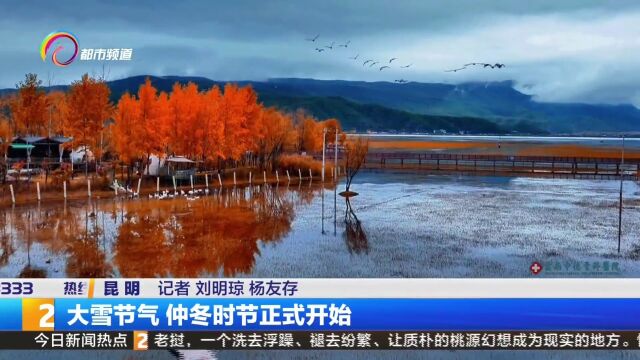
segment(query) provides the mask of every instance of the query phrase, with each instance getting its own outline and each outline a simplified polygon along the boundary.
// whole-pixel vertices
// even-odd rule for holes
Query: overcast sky
[[[262,80],[274,77],[298,77],[376,81],[391,81],[402,78],[413,81],[455,83],[469,81],[515,80],[518,90],[535,95],[540,101],[564,101],[598,103],[632,103],[640,107],[640,0],[597,1],[583,0],[518,1],[504,0],[416,0],[362,1],[358,0],[152,1],[0,1],[0,64],[0,88],[13,87],[28,72],[36,72],[46,81],[52,79],[53,84],[67,84],[85,72],[100,74],[104,63],[110,80],[140,74],[202,76],[218,80]],[[133,48],[133,60],[126,62],[76,61],[64,69],[41,59],[38,52],[41,41],[49,32],[66,29],[76,35],[82,48]],[[451,73],[443,71],[473,61],[507,64],[502,70],[472,69]],[[386,63],[390,57],[398,57],[385,71],[362,66],[362,61],[371,58]],[[318,53],[313,48],[335,42],[340,44],[351,40],[350,45]],[[315,44],[304,40],[320,34]],[[347,59],[359,53],[359,61]],[[398,68],[413,63],[409,69]]]

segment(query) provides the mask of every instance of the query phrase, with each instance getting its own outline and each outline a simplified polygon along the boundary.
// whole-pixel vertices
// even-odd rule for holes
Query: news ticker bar
[[[473,279],[264,279],[238,279],[232,278],[210,279],[132,279],[0,279],[0,298],[197,298],[407,298],[579,298],[640,298],[640,279]]]
[[[640,333],[635,331],[603,332],[599,331],[589,332],[558,331],[552,332],[523,331],[439,332],[434,331],[426,332],[358,332],[354,331],[332,332],[221,332],[217,331],[205,332],[159,332],[135,331],[115,332],[4,332],[0,338],[0,350],[152,350],[327,350],[636,350],[640,349]]]
[[[359,299],[338,298],[334,299],[0,299],[0,330],[5,331],[189,331],[444,331],[499,331],[503,330],[542,331],[635,331],[640,329],[640,299],[394,299]]]

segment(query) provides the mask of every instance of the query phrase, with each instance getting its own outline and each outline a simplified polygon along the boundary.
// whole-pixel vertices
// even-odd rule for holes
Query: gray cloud
[[[418,81],[457,83],[467,81],[515,80],[519,88],[544,101],[572,101],[640,104],[639,76],[636,70],[640,53],[640,4],[635,0],[610,2],[581,0],[523,2],[486,0],[450,1],[446,2],[416,0],[394,1],[337,0],[319,1],[244,1],[229,2],[189,1],[110,1],[44,2],[5,1],[0,4],[0,38],[4,39],[0,52],[3,65],[0,75],[0,88],[14,86],[26,72],[37,72],[45,78],[53,77],[55,83],[67,83],[80,77],[83,72],[102,73],[102,63],[77,61],[67,68],[59,68],[48,62],[42,62],[37,53],[42,38],[51,31],[65,29],[77,34],[82,48],[134,48],[134,56],[131,62],[111,62],[106,65],[111,78],[143,74],[204,76],[219,80],[248,79],[262,80],[272,77],[305,77],[375,81],[402,78]],[[363,58],[371,58],[385,62],[391,57],[399,57],[395,65],[413,63],[410,69],[391,68],[382,72],[347,59],[357,53]],[[501,71],[472,70],[445,74],[443,70],[471,61],[504,62],[509,66]],[[340,43],[351,39],[351,47],[317,53],[312,48],[334,41]],[[303,41],[318,33],[320,37],[317,44]]]

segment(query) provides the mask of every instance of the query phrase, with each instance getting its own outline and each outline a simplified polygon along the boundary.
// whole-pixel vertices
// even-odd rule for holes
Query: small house
[[[186,158],[182,156],[172,156],[165,159],[165,163],[166,175],[171,177],[175,176],[175,178],[179,180],[186,179],[190,179],[190,177],[196,175],[196,162]]]
[[[10,163],[21,162],[25,162],[33,164],[39,164],[46,160],[50,163],[59,163],[68,158],[69,160],[70,152],[64,149],[64,144],[70,141],[71,138],[61,137],[26,136],[14,138],[8,150],[7,156]]]

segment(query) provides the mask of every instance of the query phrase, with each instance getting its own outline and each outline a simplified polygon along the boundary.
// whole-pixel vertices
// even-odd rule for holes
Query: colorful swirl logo
[[[63,67],[67,66],[74,61],[78,53],[79,47],[77,39],[72,33],[59,31],[57,32],[53,32],[46,36],[42,42],[40,48],[40,55],[43,61],[45,61],[51,47],[57,40],[62,39],[66,39],[70,40],[73,44],[74,48],[73,53],[70,58],[65,61],[60,61],[57,54],[65,48],[61,45],[60,45],[54,49],[51,58],[55,65]]]

